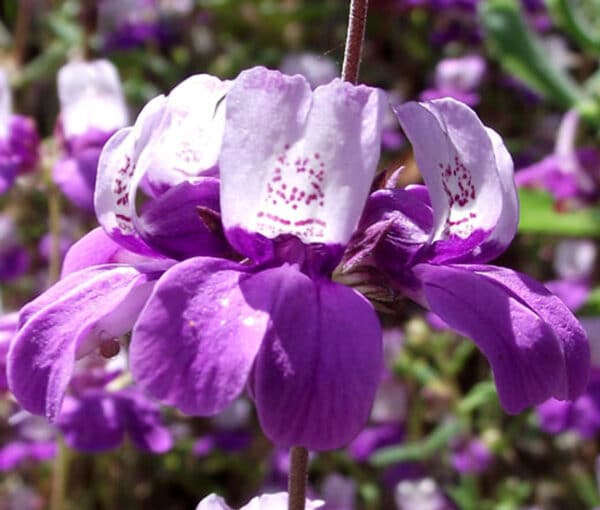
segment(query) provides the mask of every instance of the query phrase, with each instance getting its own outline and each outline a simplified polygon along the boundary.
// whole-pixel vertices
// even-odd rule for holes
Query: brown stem
[[[358,78],[359,70],[367,16],[368,0],[351,0],[350,5],[349,18],[342,73],[342,80],[357,84]]]
[[[28,41],[29,27],[32,15],[32,9],[31,0],[20,0],[15,25],[13,51],[13,56],[16,66],[19,67],[22,63],[25,55],[27,43]]]
[[[305,510],[308,458],[308,452],[306,448],[302,447],[293,447],[290,451],[290,457],[291,463],[288,484],[288,492],[289,496],[288,503],[288,510]]]

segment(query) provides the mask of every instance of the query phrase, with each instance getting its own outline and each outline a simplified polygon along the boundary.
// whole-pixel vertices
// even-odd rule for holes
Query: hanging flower
[[[134,127],[119,130],[107,144],[99,164],[96,207],[100,223],[109,235],[101,228],[92,231],[73,246],[66,256],[60,281],[20,310],[20,331],[12,343],[8,361],[8,376],[12,392],[26,410],[55,419],[58,415],[77,360],[101,349],[104,344],[130,331],[156,280],[179,259],[192,255],[221,255],[229,248],[223,237],[213,233],[199,217],[198,208],[208,217],[218,217],[218,180],[213,177],[202,177],[203,171],[214,174],[218,150],[205,145],[213,141],[220,146],[220,141],[215,135],[219,121],[212,118],[225,86],[217,78],[198,76],[185,81],[166,98],[161,96],[150,102],[140,115]],[[141,180],[149,196],[141,216],[134,208]],[[202,159],[189,147],[205,147],[206,158]],[[170,160],[173,166],[164,166],[162,162]],[[155,159],[156,153],[169,159]]]
[[[242,72],[228,92],[223,143],[219,160],[222,222],[229,243],[248,260],[239,263],[217,258],[193,257],[169,269],[157,284],[133,330],[131,348],[132,371],[136,381],[154,397],[189,414],[212,415],[223,409],[249,385],[264,433],[277,444],[285,446],[300,445],[316,450],[336,448],[348,443],[360,430],[368,418],[380,374],[381,362],[381,330],[374,309],[360,294],[329,279],[359,218],[378,161],[384,100],[382,91],[335,81],[312,92],[303,76],[290,77],[260,67]]]
[[[513,178],[512,161],[498,134],[485,127],[468,107],[452,99],[442,99],[426,103],[408,103],[397,108],[398,118],[413,147],[416,160],[427,186],[376,191],[369,199],[357,233],[346,254],[342,268],[347,272],[374,266],[388,278],[395,289],[431,310],[453,329],[473,339],[490,362],[502,405],[508,412],[515,413],[552,396],[562,400],[575,398],[584,390],[589,372],[589,348],[585,332],[565,305],[540,284],[527,276],[504,268],[484,264],[504,251],[515,235],[518,221],[518,201]]]

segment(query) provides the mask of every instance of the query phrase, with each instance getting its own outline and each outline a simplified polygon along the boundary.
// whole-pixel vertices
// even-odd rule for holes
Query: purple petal
[[[64,393],[72,374],[75,358],[93,350],[102,339],[112,339],[128,331],[131,327],[144,303],[156,274],[144,274],[132,266],[98,266],[69,275],[24,310],[23,325],[12,344],[8,356],[8,379],[11,390],[21,405],[34,414],[44,414],[51,420],[58,414]]]
[[[423,290],[430,308],[455,330],[472,338],[490,362],[502,405],[509,413],[518,413],[526,407],[543,401],[552,396],[563,399],[576,397],[586,386],[589,368],[589,348],[585,334],[565,305],[540,285],[524,276],[505,269],[488,266],[437,266],[421,264],[413,269],[423,285]]]
[[[349,288],[327,281],[314,281],[290,265],[261,272],[247,281],[249,287],[262,290],[254,296],[247,295],[248,302],[253,306],[270,310],[271,322],[252,373],[251,386],[261,424],[266,435],[277,444],[283,446],[301,445],[313,450],[335,449],[349,443],[365,424],[368,418],[381,372],[382,360],[382,334],[378,319],[371,305],[360,294]]]
[[[513,296],[521,300],[545,321],[552,329],[558,340],[564,356],[564,367],[559,373],[564,374],[565,379],[557,394],[552,395],[559,399],[574,399],[584,391],[588,382],[590,366],[590,348],[587,336],[581,325],[564,303],[557,297],[551,294],[543,285],[526,275],[503,268],[492,266],[469,266],[477,273],[493,280],[510,291]]]
[[[228,261],[208,258],[193,258],[176,265],[159,280],[134,329],[130,348],[131,370],[138,384],[155,398],[178,408],[185,413],[199,415],[212,415],[222,410],[242,392],[267,326],[268,313],[249,307],[242,290],[247,276],[243,271],[244,267]]]
[[[396,112],[403,128],[413,146],[417,163],[429,190],[434,212],[434,227],[430,241],[438,241],[438,248],[441,252],[435,261],[450,260],[489,260],[503,251],[515,235],[518,221],[518,204],[516,190],[512,177],[513,167],[511,158],[498,135],[484,126],[473,111],[465,105],[452,99],[443,99],[425,103],[407,103],[396,108]]]
[[[224,256],[230,253],[231,249],[226,241],[223,233],[218,231],[212,231],[200,217],[198,207],[208,208],[213,211],[219,211],[219,180],[212,178],[200,178],[196,183],[183,182],[171,188],[152,202],[136,224],[139,232],[147,244],[161,253],[176,259],[183,259],[195,256]]]
[[[118,253],[122,249],[120,245],[116,243],[106,234],[102,228],[98,227],[87,234],[76,242],[69,250],[65,256],[62,268],[61,279],[72,273],[92,266],[114,262]]]
[[[336,80],[311,92],[308,82],[301,76],[290,77],[264,68],[254,68],[239,74],[227,97],[226,124],[219,166],[222,183],[221,198],[224,225],[228,230],[236,228],[274,238],[281,234],[294,234],[307,243],[346,244],[355,228],[367,196],[379,157],[385,94],[380,90],[362,86],[356,86]]]
[[[87,147],[78,152],[78,154],[59,160],[54,166],[52,170],[52,176],[53,180],[65,196],[66,196],[77,206],[85,210],[90,212],[94,210],[94,205],[93,201],[97,167],[101,149],[101,147]]]

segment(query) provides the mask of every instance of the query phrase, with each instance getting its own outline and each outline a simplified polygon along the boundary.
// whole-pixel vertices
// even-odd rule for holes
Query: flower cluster
[[[373,305],[358,291],[341,283],[368,274],[389,291],[403,294],[433,311],[452,328],[472,338],[491,363],[503,407],[513,413],[552,397],[569,400],[582,392],[588,380],[589,350],[585,333],[566,306],[539,284],[523,274],[485,264],[506,249],[515,234],[518,206],[511,159],[498,134],[484,126],[468,107],[450,98],[396,107],[396,114],[412,146],[426,185],[370,192],[379,159],[386,99],[384,91],[335,79],[313,91],[306,79],[259,67],[247,70],[228,83],[206,75],[196,75],[148,103],[133,126],[119,130],[107,142],[100,157],[94,204],[101,227],[80,240],[67,254],[60,281],[21,310],[19,330],[8,355],[8,379],[12,390],[24,409],[56,419],[59,414],[78,359],[100,352],[109,355],[116,340],[131,330],[130,369],[137,384],[152,397],[192,415],[215,415],[247,389],[254,401],[264,433],[278,445],[328,450],[350,443],[367,421],[382,372],[382,331]]]

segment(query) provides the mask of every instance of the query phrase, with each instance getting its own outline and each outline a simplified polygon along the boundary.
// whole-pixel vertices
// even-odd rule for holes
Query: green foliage
[[[556,210],[556,203],[552,196],[545,191],[526,189],[519,189],[520,211],[519,232],[523,233],[573,237],[589,237],[600,238],[600,207],[589,207],[572,211],[562,212]]]

